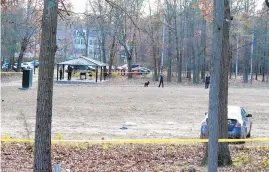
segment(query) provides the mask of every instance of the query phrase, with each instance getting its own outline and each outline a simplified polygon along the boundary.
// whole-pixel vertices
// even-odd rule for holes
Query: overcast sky
[[[74,12],[83,13],[85,10],[85,5],[87,0],[71,0],[71,1],[73,5],[73,10]],[[256,1],[258,5],[258,9],[261,9],[262,5],[262,3],[265,1],[263,0],[256,0]]]

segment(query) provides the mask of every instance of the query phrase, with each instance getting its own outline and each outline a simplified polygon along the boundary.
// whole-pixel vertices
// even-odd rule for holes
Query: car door
[[[249,118],[246,117],[247,115],[246,111],[242,108],[241,107],[242,117],[246,124],[247,132],[248,134],[250,130],[250,123]]]
[[[251,117],[247,117],[248,127],[248,134],[250,132],[252,123],[251,121]],[[246,116],[248,116],[248,113],[244,110]]]

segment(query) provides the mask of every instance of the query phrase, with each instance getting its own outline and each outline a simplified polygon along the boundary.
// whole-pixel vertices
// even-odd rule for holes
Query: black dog
[[[145,83],[144,82],[144,87],[148,87],[148,86],[150,82],[149,81]]]

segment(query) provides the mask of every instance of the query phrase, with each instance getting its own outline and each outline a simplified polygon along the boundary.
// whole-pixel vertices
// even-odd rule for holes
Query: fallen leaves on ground
[[[203,145],[180,145],[136,144],[123,144],[115,145],[107,144],[91,145],[87,143],[81,143],[74,145],[61,144],[52,146],[52,162],[60,165],[62,171],[78,172],[97,171],[157,171],[188,171],[188,168],[193,167],[198,171],[206,171],[206,167],[201,166],[204,150]],[[269,171],[269,148],[247,148],[243,146],[231,146],[230,150],[233,158],[233,166],[218,169],[223,172],[230,171],[240,172],[243,171]],[[25,172],[32,171],[33,157],[34,148],[32,143],[2,143],[1,147],[2,151],[1,155],[2,159],[1,166],[3,172],[7,171],[10,172],[16,171]]]

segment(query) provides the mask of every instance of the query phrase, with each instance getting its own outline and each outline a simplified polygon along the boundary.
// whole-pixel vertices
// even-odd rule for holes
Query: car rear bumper
[[[233,139],[241,138],[241,127],[233,127],[235,128],[231,131],[228,131],[228,138]],[[202,126],[201,129],[201,133],[200,138],[208,138],[208,133],[207,126]]]
[[[235,128],[231,131],[228,131],[228,138],[240,138],[241,136],[241,127],[233,127]]]

